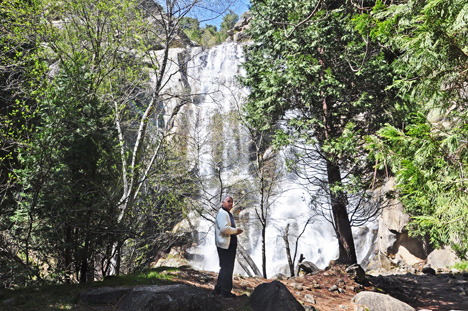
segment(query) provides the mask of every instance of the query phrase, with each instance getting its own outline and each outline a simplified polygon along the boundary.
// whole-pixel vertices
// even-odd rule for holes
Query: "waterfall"
[[[248,191],[253,177],[249,165],[249,134],[237,117],[240,108],[248,95],[248,89],[241,87],[235,77],[245,74],[240,66],[244,59],[242,46],[235,43],[228,43],[208,49],[192,48],[181,58],[181,49],[177,51],[179,66],[184,68],[177,85],[167,86],[191,96],[184,110],[184,122],[179,128],[184,127],[190,138],[187,144],[188,157],[194,171],[204,181],[203,192],[197,199],[204,209],[204,218],[194,212],[190,214],[190,220],[198,232],[197,245],[188,250],[191,255],[191,265],[196,269],[212,271],[219,271],[217,252],[214,242],[213,220],[220,205],[220,198],[225,194],[233,195],[235,212],[238,197],[231,192],[221,194],[219,189],[221,180],[224,185],[230,185],[227,189],[242,195]],[[267,276],[271,277],[278,273],[289,274],[284,241],[281,233],[289,222],[291,252],[295,252],[295,237],[304,231],[298,242],[296,264],[300,254],[304,254],[305,260],[314,262],[318,267],[323,268],[328,265],[329,261],[338,257],[338,243],[331,224],[322,219],[316,219],[304,229],[305,224],[311,215],[307,202],[310,198],[295,175],[286,173],[279,187],[279,195],[271,206],[266,231]],[[262,265],[261,236],[261,228],[254,212],[256,200],[247,200],[236,220],[238,226],[244,230],[244,234],[239,236],[239,243],[247,250],[260,270]],[[372,245],[373,230],[357,228],[355,237],[359,261],[366,258]],[[235,273],[246,274],[236,262]]]

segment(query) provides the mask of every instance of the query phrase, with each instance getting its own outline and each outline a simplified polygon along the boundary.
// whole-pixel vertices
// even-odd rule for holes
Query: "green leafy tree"
[[[204,28],[200,28],[200,23],[197,18],[187,17],[183,17],[180,21],[180,27],[188,37],[192,40],[205,47],[211,47],[215,45],[220,44],[225,41],[228,36],[228,31],[232,29],[240,17],[230,9],[223,19],[220,30],[218,31],[216,26],[207,24]]]
[[[226,33],[230,30],[234,28],[234,26],[239,19],[239,17],[236,13],[231,10],[230,10],[226,16],[224,17],[222,22],[221,25],[220,31]]]
[[[40,44],[41,33],[39,23],[41,11],[36,1],[7,0],[0,3],[0,21],[2,32],[0,40],[0,182],[0,287],[28,283],[32,277],[37,278],[37,270],[25,261],[24,254],[19,239],[12,235],[12,228],[17,220],[18,208],[17,200],[21,191],[21,185],[18,181],[18,177],[15,171],[21,167],[21,162],[18,158],[18,151],[20,147],[27,143],[32,131],[32,127],[36,121],[37,104],[31,95],[40,91],[44,84],[47,69],[45,65],[37,60],[43,52],[43,48]]]
[[[200,22],[195,18],[187,17],[183,17],[180,22],[180,26],[181,28],[188,37],[192,40],[200,44],[202,35],[202,30],[200,27]]]
[[[376,210],[365,210],[362,203],[366,198],[364,191],[372,180],[371,168],[366,161],[362,149],[364,135],[375,132],[385,122],[398,122],[398,104],[390,100],[395,96],[385,88],[392,82],[392,75],[386,55],[377,46],[373,45],[354,28],[352,17],[359,12],[353,6],[337,1],[265,1],[253,3],[253,18],[250,34],[257,43],[247,47],[245,68],[247,73],[242,82],[252,89],[246,108],[248,123],[259,129],[274,129],[279,125],[276,135],[277,144],[296,146],[295,168],[313,191],[311,205],[333,224],[339,245],[339,261],[346,263],[356,263],[356,256],[351,227],[374,217]]]
[[[49,43],[54,55],[61,63],[70,58],[73,51],[80,51],[84,58],[93,80],[91,92],[113,108],[114,120],[118,135],[121,158],[118,167],[122,169],[120,173],[121,198],[118,204],[119,210],[117,222],[127,229],[113,246],[106,256],[110,261],[105,266],[113,266],[108,271],[119,273],[122,254],[121,249],[130,236],[139,230],[137,225],[133,221],[143,195],[150,193],[149,187],[154,183],[152,172],[166,160],[164,151],[175,134],[174,127],[175,118],[191,98],[191,94],[175,94],[165,88],[168,82],[185,69],[186,59],[180,64],[172,59],[169,52],[172,47],[186,46],[180,39],[180,23],[192,12],[210,5],[213,13],[225,2],[197,1],[186,2],[174,1],[163,6],[154,3],[130,0],[93,2],[89,0],[80,0],[56,6],[57,14],[63,15],[62,27],[54,27],[54,24],[48,25],[51,34]],[[167,181],[178,179],[167,176]]]
[[[25,250],[26,254],[34,253],[36,264],[48,264],[53,275],[60,279],[69,280],[72,275],[81,282],[85,282],[90,275],[94,277],[94,270],[90,271],[95,255],[101,252],[106,243],[112,243],[115,238],[111,234],[118,216],[117,203],[119,196],[114,190],[114,184],[119,171],[116,165],[119,156],[117,137],[113,124],[111,107],[98,101],[95,95],[89,91],[92,86],[89,72],[78,56],[74,63],[63,67],[41,99],[41,108],[38,114],[40,121],[27,145],[19,150],[24,168],[18,171],[24,186],[21,212],[34,220],[29,235],[31,239],[30,249]],[[21,230],[21,221],[16,229]]]
[[[466,163],[466,87],[467,83],[466,72],[468,57],[466,29],[468,12],[466,1],[444,1],[426,0],[424,1],[400,1],[396,3],[377,2],[371,11],[356,20],[359,29],[370,34],[371,38],[395,51],[393,65],[397,76],[392,86],[399,91],[400,96],[408,99],[419,111],[404,128],[387,126],[371,139],[370,147],[381,168],[384,163],[389,163],[397,177],[400,198],[413,221],[409,227],[411,233],[424,236],[428,235],[435,246],[450,245],[462,256],[467,254],[466,242],[468,238],[466,231],[467,218],[465,189],[466,185],[465,171]]]

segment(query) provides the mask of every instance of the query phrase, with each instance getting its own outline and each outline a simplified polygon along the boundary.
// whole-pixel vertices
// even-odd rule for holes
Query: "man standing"
[[[236,227],[233,216],[230,212],[233,207],[233,198],[227,195],[223,200],[222,205],[217,214],[215,228],[215,238],[219,260],[220,268],[217,283],[213,292],[215,295],[219,295],[226,298],[235,297],[235,294],[231,293],[233,272],[237,245],[237,235],[243,233],[242,229]]]

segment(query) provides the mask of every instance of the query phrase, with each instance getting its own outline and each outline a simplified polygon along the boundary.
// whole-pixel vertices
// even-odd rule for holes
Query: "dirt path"
[[[305,306],[310,306],[309,311],[313,307],[321,311],[354,310],[355,305],[351,301],[358,291],[363,290],[383,292],[409,304],[417,310],[437,310],[446,311],[451,310],[468,311],[468,274],[462,275],[441,274],[434,276],[407,274],[403,275],[368,276],[369,283],[364,286],[358,284],[347,275],[344,266],[332,266],[329,270],[313,275],[302,276],[281,280],[295,297]],[[222,301],[223,310],[230,311],[244,310],[248,301],[248,297],[259,284],[273,281],[268,279],[258,278],[246,278],[234,276],[234,292],[242,296],[234,299]],[[187,269],[179,272],[178,282],[194,285],[212,290],[216,281],[217,274],[213,272],[201,271]]]

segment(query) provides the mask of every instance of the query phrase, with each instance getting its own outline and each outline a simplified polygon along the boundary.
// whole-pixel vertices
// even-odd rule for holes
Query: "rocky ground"
[[[281,280],[295,297],[309,310],[317,309],[321,311],[350,310],[355,310],[355,305],[351,301],[357,292],[363,290],[386,293],[412,306],[417,310],[468,310],[468,274],[441,274],[435,275],[413,274],[377,276],[367,276],[368,283],[364,285],[356,283],[345,271],[345,266],[336,265],[325,271],[320,272],[314,275],[307,275]],[[245,306],[248,302],[248,297],[259,284],[273,281],[268,279],[258,278],[247,278],[234,276],[234,292],[241,297],[233,299],[223,299],[223,310],[245,310]],[[184,269],[177,273],[176,280],[181,283],[189,284],[212,290],[215,284],[217,273]]]

